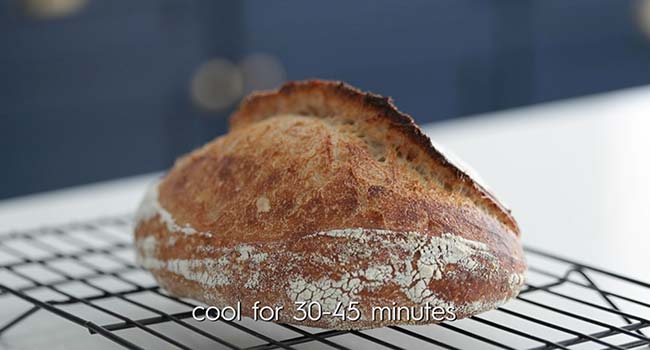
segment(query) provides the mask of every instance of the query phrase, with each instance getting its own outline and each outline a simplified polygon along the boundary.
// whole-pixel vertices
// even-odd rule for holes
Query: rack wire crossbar
[[[101,336],[128,349],[159,347],[186,349],[208,346],[229,349],[266,350],[270,349],[323,348],[345,349],[358,348],[387,348],[391,349],[422,348],[460,349],[468,348],[525,349],[630,349],[650,346],[650,338],[646,332],[650,324],[650,283],[582,263],[529,247],[525,249],[530,262],[529,281],[517,299],[495,310],[463,320],[424,326],[393,326],[371,330],[326,330],[248,320],[234,321],[200,322],[192,318],[193,301],[171,296],[157,286],[151,277],[136,265],[133,259],[131,216],[120,216],[33,230],[0,234],[0,338],[7,338],[17,327],[38,327],[28,323],[40,312],[45,311],[87,329],[90,335]]]

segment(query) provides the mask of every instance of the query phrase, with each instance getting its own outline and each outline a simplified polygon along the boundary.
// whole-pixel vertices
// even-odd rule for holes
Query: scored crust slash
[[[235,304],[283,307],[275,321],[333,329],[357,329],[399,324],[422,324],[442,321],[429,318],[373,318],[373,306],[396,306],[417,310],[426,305],[452,311],[459,319],[492,309],[515,297],[525,280],[526,265],[520,240],[519,229],[512,215],[494,196],[441,153],[406,114],[399,112],[388,99],[360,91],[340,82],[313,81],[289,82],[276,91],[255,94],[245,99],[231,118],[230,132],[179,159],[167,175],[149,189],[137,213],[135,233],[138,262],[152,272],[159,284],[173,295],[190,298],[220,308]],[[333,312],[340,305],[355,305],[359,319],[333,317],[301,318],[296,302],[316,303],[324,312]],[[242,308],[242,316],[253,317],[252,309]]]

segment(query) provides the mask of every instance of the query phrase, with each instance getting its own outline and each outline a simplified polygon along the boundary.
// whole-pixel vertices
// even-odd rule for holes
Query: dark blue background
[[[179,155],[226,131],[228,109],[212,113],[196,107],[189,96],[189,81],[199,65],[212,57],[223,57],[236,62],[251,53],[273,54],[284,65],[288,79],[323,78],[344,80],[360,88],[392,96],[399,107],[421,123],[650,83],[650,38],[643,34],[638,23],[638,2],[617,0],[532,0],[358,1],[331,1],[91,0],[77,13],[56,19],[39,19],[26,14],[19,0],[0,2],[0,198],[163,169]]]

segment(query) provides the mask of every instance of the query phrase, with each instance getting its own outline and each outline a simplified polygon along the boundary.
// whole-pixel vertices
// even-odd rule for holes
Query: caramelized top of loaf
[[[245,99],[230,120],[231,130],[239,130],[251,124],[275,117],[284,116],[317,118],[347,137],[361,140],[375,159],[380,163],[400,162],[405,163],[410,170],[418,174],[422,182],[428,185],[439,187],[450,193],[461,194],[471,200],[474,204],[495,217],[516,234],[520,235],[518,225],[506,207],[502,204],[485,188],[436,149],[430,140],[415,123],[412,117],[398,110],[393,104],[391,98],[360,91],[342,82],[310,80],[309,81],[289,82],[276,91],[256,93]]]
[[[308,81],[287,83],[277,91],[255,94],[245,100],[231,118],[231,131],[181,158],[159,186],[159,203],[180,226],[211,234],[212,244],[226,245],[235,243],[295,239],[314,232],[358,227],[399,231],[412,231],[440,235],[444,233],[462,234],[466,238],[488,243],[519,235],[517,224],[508,211],[487,191],[451,162],[435,148],[409,116],[398,111],[387,98],[359,91],[340,82]]]

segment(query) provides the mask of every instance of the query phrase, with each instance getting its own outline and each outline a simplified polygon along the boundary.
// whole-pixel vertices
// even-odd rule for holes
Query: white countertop
[[[512,209],[522,228],[525,244],[645,280],[650,280],[650,234],[646,220],[650,215],[650,86],[589,97],[490,114],[482,118],[466,118],[425,126],[425,131],[437,143],[452,151],[478,171],[485,182]],[[135,209],[145,189],[159,174],[149,174],[129,178],[0,201],[0,234],[21,229],[111,215],[130,213]]]

